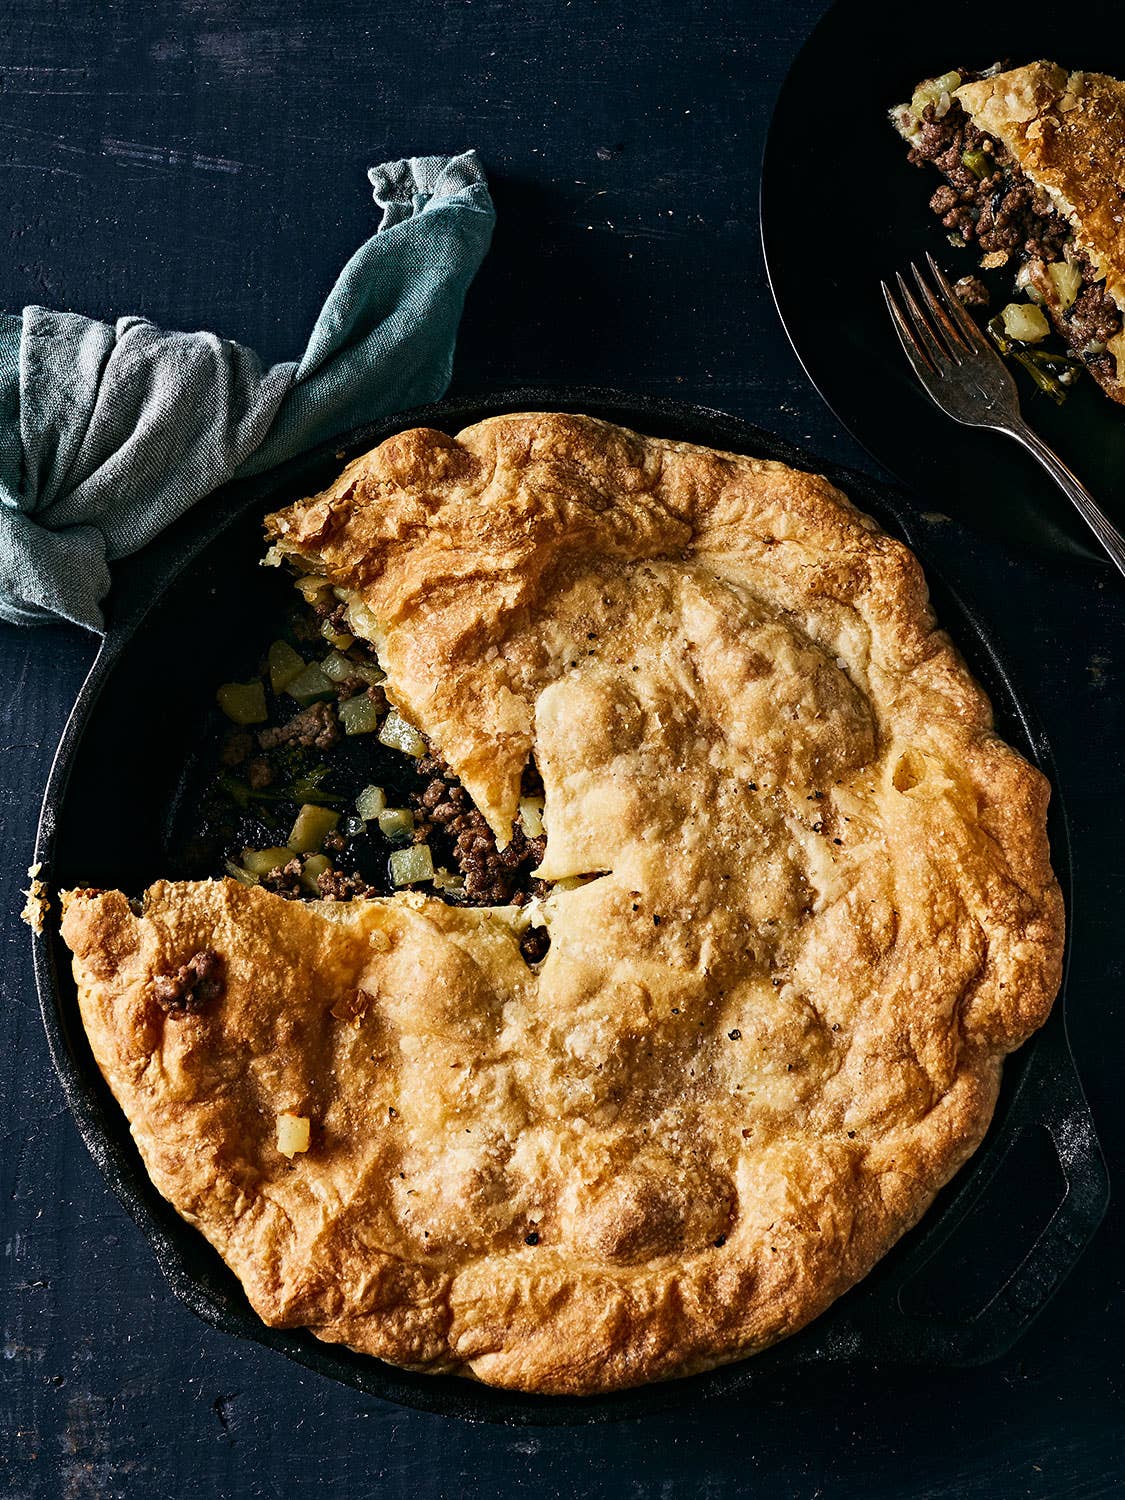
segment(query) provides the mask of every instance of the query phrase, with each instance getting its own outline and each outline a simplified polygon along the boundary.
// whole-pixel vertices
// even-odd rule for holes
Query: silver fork
[[[962,425],[995,429],[1015,439],[1037,458],[1078,511],[1124,577],[1125,573],[1125,540],[1072,471],[1027,424],[1021,415],[1015,380],[990,342],[968,315],[933,256],[927,253],[927,261],[938,290],[932,290],[915,263],[909,266],[926,309],[925,313],[900,273],[896,277],[900,303],[885,282],[880,283],[900,343],[923,388],[940,409]]]

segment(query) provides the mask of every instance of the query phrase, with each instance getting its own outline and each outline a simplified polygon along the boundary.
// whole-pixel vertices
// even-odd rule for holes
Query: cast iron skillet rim
[[[178,1298],[210,1325],[275,1349],[304,1366],[384,1399],[424,1411],[513,1425],[557,1425],[626,1419],[744,1387],[778,1351],[824,1327],[834,1308],[806,1330],[763,1354],[693,1376],[605,1396],[545,1397],[498,1390],[456,1377],[422,1376],[264,1325],[247,1306],[245,1314],[219,1307],[183,1265],[180,1248],[146,1199],[147,1177],[133,1148],[115,1142],[102,1125],[103,1106],[93,1083],[67,1045],[58,1009],[60,998],[55,946],[46,933],[34,942],[35,973],[50,1054],[82,1137],[108,1183],[152,1245],[157,1261]],[[112,622],[65,726],[48,778],[35,853],[49,879],[57,815],[88,718],[123,649],[169,585],[236,519],[268,496],[298,494],[296,475],[340,456],[341,449],[358,452],[399,430],[428,423],[447,427],[485,413],[522,410],[604,410],[622,424],[637,427],[662,420],[674,426],[709,428],[712,443],[751,452],[765,446],[795,466],[825,473],[863,505],[873,500],[918,552],[907,517],[902,514],[903,491],[836,465],[826,465],[752,424],[715,408],[597,388],[523,388],[454,398],[385,419],[343,435],[269,473],[226,488],[211,499],[201,525],[172,564],[146,582],[139,607]],[[1000,683],[1042,768],[1052,773],[1050,751],[979,620],[927,564],[927,579],[943,591]],[[957,1182],[957,1199],[948,1206],[952,1235],[961,1219],[952,1208],[985,1189],[1006,1154],[986,1143]],[[1064,810],[1056,799],[1053,855],[1069,910],[1071,862]],[[940,1251],[942,1237],[926,1237],[919,1264]],[[1055,1009],[1065,1045],[1065,978]],[[1021,1089],[1038,1038],[1027,1043]],[[360,1361],[361,1368],[341,1372],[340,1358]]]

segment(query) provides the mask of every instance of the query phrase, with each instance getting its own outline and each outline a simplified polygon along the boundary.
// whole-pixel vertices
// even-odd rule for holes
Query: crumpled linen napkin
[[[30,625],[61,617],[100,632],[104,627],[100,605],[110,586],[109,562],[131,554],[226,480],[258,473],[359,423],[439,398],[447,386],[464,295],[489,246],[495,214],[480,163],[472,151],[458,156],[415,158],[374,167],[369,173],[382,224],[344,267],[317,320],[301,359],[264,368],[252,350],[211,334],[163,331],[139,316],[122,317],[113,325],[32,305],[20,316],[0,315],[0,619]]]

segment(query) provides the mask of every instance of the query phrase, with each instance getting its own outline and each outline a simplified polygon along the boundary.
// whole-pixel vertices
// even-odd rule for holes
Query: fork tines
[[[985,354],[992,356],[994,351],[964,308],[945,275],[931,254],[927,253],[926,260],[937,287],[936,293],[913,261],[909,267],[926,310],[922,309],[901,273],[895,276],[901,305],[885,282],[880,282],[884,297],[902,346],[920,378],[924,378],[920,363],[929,374],[943,375],[953,366],[959,366],[968,358]]]
[[[969,316],[932,254],[925,256],[936,290],[913,262],[910,267],[917,295],[900,273],[895,278],[897,298],[885,281],[880,285],[901,346],[924,392],[946,415],[964,426],[992,429],[1018,441],[1040,462],[1085,520],[1121,574],[1125,577],[1125,539],[1073,472],[1022,418],[1015,380],[996,349]]]

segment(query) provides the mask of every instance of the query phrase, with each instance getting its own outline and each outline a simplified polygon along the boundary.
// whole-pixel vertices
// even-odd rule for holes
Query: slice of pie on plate
[[[417,891],[380,900],[292,902],[231,880],[155,884],[138,914],[121,892],[68,892],[63,922],[90,1042],[157,1187],[228,1261],[262,1317],[418,1370],[453,1372],[519,1390],[570,1394],[612,1390],[733,1361],[796,1331],[858,1280],[913,1223],[980,1141],[993,1111],[1003,1057],[1043,1022],[1059,984],[1064,914],[1047,853],[1045,780],[993,733],[989,705],[933,616],[916,559],[823,479],[765,461],[644,437],[584,417],[527,413],[495,418],[458,434],[405,431],[350,465],[331,488],[268,519],[272,559],[327,578],[346,598],[350,630],[376,642],[392,702],[450,764],[502,843],[511,836],[529,756],[543,778],[547,847],[538,875],[552,887],[535,912],[551,936],[545,960],[527,964],[518,942],[528,912],[463,908]]]
[[[1038,61],[1009,70],[991,69],[980,75],[949,73],[920,83],[909,103],[892,110],[892,121],[911,146],[911,159],[918,165],[934,164],[947,178],[930,202],[956,243],[972,245],[983,254],[984,269],[1010,266],[1020,291],[1046,309],[1071,350],[1113,400],[1125,403],[1125,84],[1100,72],[1068,71],[1055,63]],[[1015,337],[1036,342],[1048,329],[1044,318],[1039,334],[1025,316]]]

